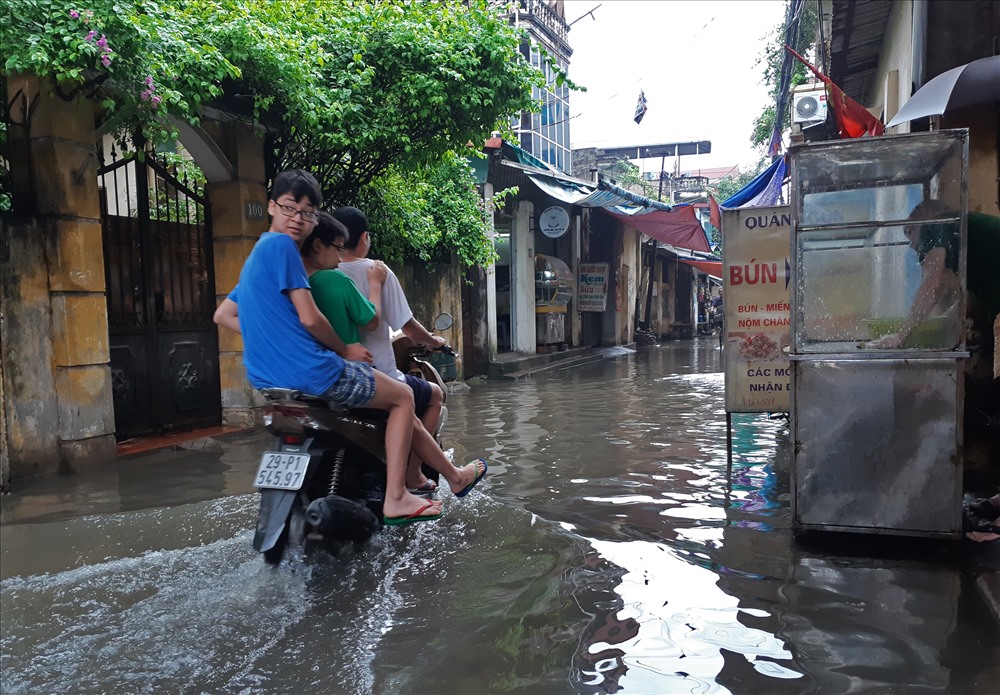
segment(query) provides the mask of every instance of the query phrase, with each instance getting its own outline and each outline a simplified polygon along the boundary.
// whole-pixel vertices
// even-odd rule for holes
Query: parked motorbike
[[[274,446],[263,454],[254,481],[261,498],[253,545],[269,564],[277,565],[290,547],[305,551],[316,544],[334,552],[344,543],[365,541],[382,525],[386,481],[385,458],[385,411],[366,409],[347,410],[318,396],[287,389],[270,388],[260,392],[267,401],[263,414],[264,425],[275,438]],[[426,358],[429,353],[405,338],[394,345],[398,368],[405,373],[414,373],[444,387],[440,374]],[[434,323],[434,330],[441,331],[451,327],[453,318],[443,313]],[[446,418],[446,408],[442,408],[441,425]],[[449,345],[441,350],[454,354]]]

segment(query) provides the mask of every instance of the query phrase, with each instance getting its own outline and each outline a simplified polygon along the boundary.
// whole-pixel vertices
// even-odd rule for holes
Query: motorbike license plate
[[[310,459],[310,455],[306,454],[275,452],[264,452],[253,484],[256,488],[262,488],[292,490],[297,490],[301,488]]]

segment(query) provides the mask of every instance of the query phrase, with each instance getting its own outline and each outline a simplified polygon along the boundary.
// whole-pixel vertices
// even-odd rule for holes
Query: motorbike
[[[275,438],[271,449],[263,453],[253,484],[260,492],[260,504],[253,545],[268,564],[278,565],[290,547],[304,552],[318,545],[334,553],[345,544],[363,542],[372,536],[382,524],[386,480],[385,457],[386,412],[369,409],[345,409],[318,396],[288,389],[270,388],[259,391],[266,401],[263,411],[264,426]],[[403,373],[413,373],[439,385],[446,394],[441,376],[427,358],[430,353],[403,336],[393,342],[398,367]],[[434,331],[448,330],[453,323],[451,315],[442,314],[434,322]],[[447,410],[444,406],[435,437],[439,438]],[[450,345],[440,350],[455,355]],[[436,481],[436,472],[424,470]]]

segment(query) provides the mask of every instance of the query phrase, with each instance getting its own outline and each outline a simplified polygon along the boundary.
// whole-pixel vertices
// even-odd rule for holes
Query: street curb
[[[126,458],[161,450],[200,449],[210,448],[213,442],[239,434],[255,430],[256,427],[219,426],[165,435],[158,435],[128,440],[118,443],[117,448],[117,454],[119,458]]]

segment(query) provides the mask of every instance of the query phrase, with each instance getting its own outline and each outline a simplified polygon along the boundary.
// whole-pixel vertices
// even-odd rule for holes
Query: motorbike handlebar
[[[412,347],[409,351],[410,356],[415,356],[428,355],[432,353],[441,353],[453,356],[458,356],[452,346],[446,344],[438,348],[431,348],[427,346]]]

